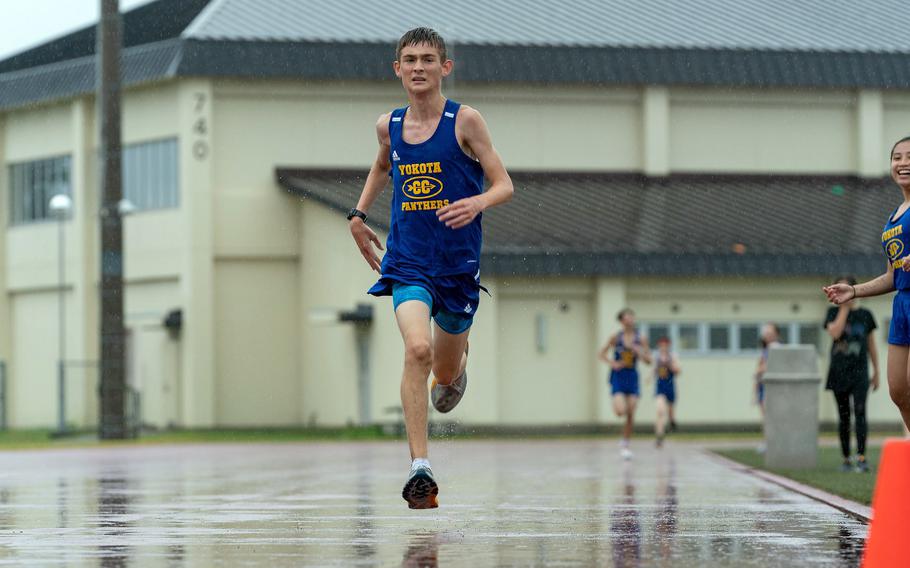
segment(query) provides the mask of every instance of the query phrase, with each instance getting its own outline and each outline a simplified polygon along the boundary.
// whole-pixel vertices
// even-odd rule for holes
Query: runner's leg
[[[428,391],[427,382],[433,362],[433,352],[430,328],[430,308],[424,303],[417,300],[410,300],[399,305],[395,313],[405,348],[404,368],[401,385],[401,399],[410,451],[412,458],[427,458],[427,411]]]

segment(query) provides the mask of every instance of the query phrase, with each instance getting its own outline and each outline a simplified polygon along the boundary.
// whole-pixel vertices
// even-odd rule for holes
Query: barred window
[[[71,186],[71,156],[61,156],[46,159],[10,164],[8,168],[9,173],[10,203],[10,225],[19,225],[38,222],[54,218],[49,206],[50,199],[57,194],[72,195]]]
[[[722,352],[729,351],[731,348],[730,334],[731,336],[731,326],[728,324],[711,324],[709,327],[709,349],[715,352],[719,351]]]
[[[739,351],[751,351],[760,349],[761,338],[760,333],[760,324],[741,324],[739,327]]]
[[[156,141],[134,144],[125,146],[123,152],[123,194],[139,211],[179,207],[178,158],[176,138]]]
[[[674,350],[685,355],[710,356],[717,355],[756,356],[761,347],[760,333],[762,324],[751,322],[732,322],[728,323],[712,322],[644,322],[640,324],[643,333],[648,333],[652,346],[656,348],[656,339],[663,335],[670,338]],[[820,342],[820,334],[817,322],[789,322],[781,325],[781,344],[808,344],[818,346]]]
[[[701,341],[702,337],[699,324],[693,324],[686,323],[679,324],[677,333],[678,337],[678,349],[681,351],[700,351],[704,350],[704,343]]]

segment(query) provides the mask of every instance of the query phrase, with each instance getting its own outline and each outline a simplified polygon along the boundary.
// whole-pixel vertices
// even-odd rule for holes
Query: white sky
[[[0,60],[29,48],[83,27],[97,22],[101,0],[0,0]],[[149,2],[150,0],[120,0],[121,12]]]

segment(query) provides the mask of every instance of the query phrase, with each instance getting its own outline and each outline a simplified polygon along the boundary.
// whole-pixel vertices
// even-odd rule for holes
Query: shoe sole
[[[421,474],[417,474],[409,479],[406,483],[402,491],[402,496],[408,503],[409,509],[427,509],[438,508],[438,485],[431,477]]]

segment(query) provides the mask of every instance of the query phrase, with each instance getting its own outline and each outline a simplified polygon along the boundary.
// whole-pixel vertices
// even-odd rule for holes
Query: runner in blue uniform
[[[629,444],[633,429],[634,416],[640,391],[637,364],[639,359],[650,365],[652,360],[646,336],[639,334],[635,327],[635,314],[630,308],[623,308],[616,317],[623,327],[617,334],[613,335],[599,352],[599,358],[611,367],[610,380],[613,408],[618,417],[624,418],[623,435],[620,446],[621,454],[624,459],[631,459],[632,455]],[[613,359],[609,358],[608,353],[613,349]]]
[[[901,188],[903,201],[889,216],[881,234],[881,243],[887,259],[886,271],[875,279],[856,285],[840,282],[822,288],[829,300],[837,306],[856,298],[876,296],[898,291],[893,300],[891,321],[888,340],[887,376],[890,396],[900,411],[905,427],[910,428],[910,376],[908,372],[908,357],[910,353],[910,216],[907,212],[910,207],[910,137],[904,137],[892,147],[890,158],[890,171],[892,179]]]
[[[511,200],[513,185],[492,142],[485,121],[475,109],[447,100],[441,93],[441,80],[452,72],[454,62],[447,58],[444,39],[431,28],[416,28],[405,33],[398,42],[394,69],[407,94],[409,105],[380,116],[375,128],[380,147],[356,207],[348,215],[351,233],[365,261],[381,276],[368,293],[378,296],[391,296],[405,351],[401,396],[411,457],[411,469],[402,494],[411,509],[436,508],[438,488],[428,461],[427,436],[428,376],[433,372],[432,401],[438,412],[451,412],[465,392],[468,336],[478,306],[480,285],[481,213],[488,208]],[[380,262],[378,253],[384,246],[366,223],[368,211],[392,177],[392,211],[385,255]],[[490,185],[484,192],[484,176]]]
[[[679,362],[675,354],[670,351],[670,340],[666,337],[662,337],[657,340],[658,351],[656,355],[655,376],[655,398],[657,414],[655,424],[656,443],[658,447],[662,446],[668,419],[671,425],[671,430],[675,428],[675,422],[673,418],[673,409],[676,398],[676,387],[675,383],[676,377],[680,372]]]

